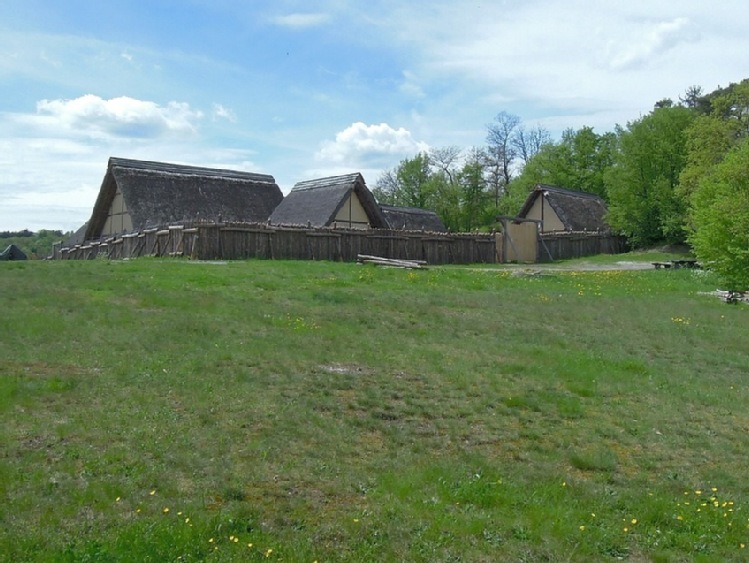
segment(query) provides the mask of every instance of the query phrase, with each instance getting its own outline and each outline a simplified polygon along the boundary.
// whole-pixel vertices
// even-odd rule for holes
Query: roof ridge
[[[580,190],[573,190],[556,186],[544,184],[537,184],[535,190],[538,191],[546,191],[560,194],[561,195],[567,195],[575,197],[586,197],[596,199],[604,199],[598,194]]]
[[[345,185],[355,183],[360,177],[363,183],[364,181],[363,176],[359,172],[342,175],[338,175],[301,181],[296,183],[293,187],[291,191],[300,191],[314,189],[339,187]]]
[[[391,205],[384,205],[384,204],[379,206],[383,209],[400,211],[404,213],[415,213],[422,214],[427,213],[431,214],[436,212],[433,210],[416,207],[397,206]]]
[[[117,168],[122,168],[150,172],[159,172],[169,174],[192,176],[203,176],[227,178],[234,178],[274,184],[277,183],[272,175],[252,172],[218,168],[212,168],[153,161],[146,161],[114,157],[110,157],[108,165],[108,169]]]

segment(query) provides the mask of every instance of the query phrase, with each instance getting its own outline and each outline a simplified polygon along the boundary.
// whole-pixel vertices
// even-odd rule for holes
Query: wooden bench
[[[672,260],[673,268],[698,268],[699,266],[696,259],[681,259],[679,260]]]
[[[663,269],[675,268],[673,269],[686,268],[701,268],[696,259],[681,259],[679,260],[672,260],[668,262],[660,261],[652,262],[652,263],[656,269],[665,268]]]

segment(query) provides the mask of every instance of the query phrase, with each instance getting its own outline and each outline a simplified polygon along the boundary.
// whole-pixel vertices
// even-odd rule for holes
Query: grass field
[[[701,293],[716,290],[719,282],[706,272],[683,270],[520,272],[504,269],[435,268],[427,271],[390,270],[335,263],[247,261],[217,264],[172,260],[0,263],[0,444],[0,561],[589,561],[740,561],[749,559],[749,385],[749,309]]]

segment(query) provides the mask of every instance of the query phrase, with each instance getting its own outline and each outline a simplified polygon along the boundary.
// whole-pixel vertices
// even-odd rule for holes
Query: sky
[[[544,126],[556,140],[565,129],[589,126],[601,134],[648,114],[657,100],[680,97],[694,84],[709,92],[749,77],[749,28],[745,0],[565,0],[424,1],[266,0],[65,0],[1,0],[0,5],[0,230],[78,229],[89,218],[111,156],[272,174],[285,194],[299,181],[360,171],[371,189],[384,171],[429,148],[484,146],[488,124],[502,111],[517,115],[526,127]]]

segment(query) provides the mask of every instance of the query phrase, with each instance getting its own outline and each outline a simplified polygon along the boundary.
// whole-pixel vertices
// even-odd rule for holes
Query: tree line
[[[18,231],[4,231],[0,232],[0,251],[4,250],[8,245],[13,244],[17,246],[30,258],[44,258],[52,254],[53,244],[71,236],[72,232],[64,233],[60,230],[47,230],[43,229],[36,232],[25,229]]]
[[[606,133],[597,133],[590,127],[565,130],[560,139],[555,141],[543,127],[527,128],[518,116],[501,111],[487,127],[486,145],[465,150],[454,146],[433,149],[402,161],[395,168],[383,172],[372,191],[380,203],[434,209],[451,231],[489,230],[495,226],[497,215],[515,216],[535,184],[548,184],[600,195],[609,205],[608,221],[613,230],[626,236],[634,248],[663,243],[690,243],[698,258],[720,272],[732,285],[749,287],[749,78],[707,94],[698,86],[690,86],[678,100],[664,99],[657,102],[648,114]]]
[[[527,166],[543,147],[552,144],[550,133],[542,127],[527,128],[518,116],[501,111],[487,127],[487,144],[483,147],[475,147],[465,150],[455,146],[436,148],[400,162],[398,166],[383,173],[376,183],[373,192],[378,201],[383,204],[430,209],[436,211],[451,231],[470,231],[489,228],[495,223],[497,215],[509,213],[510,206],[509,189],[517,172]]]

